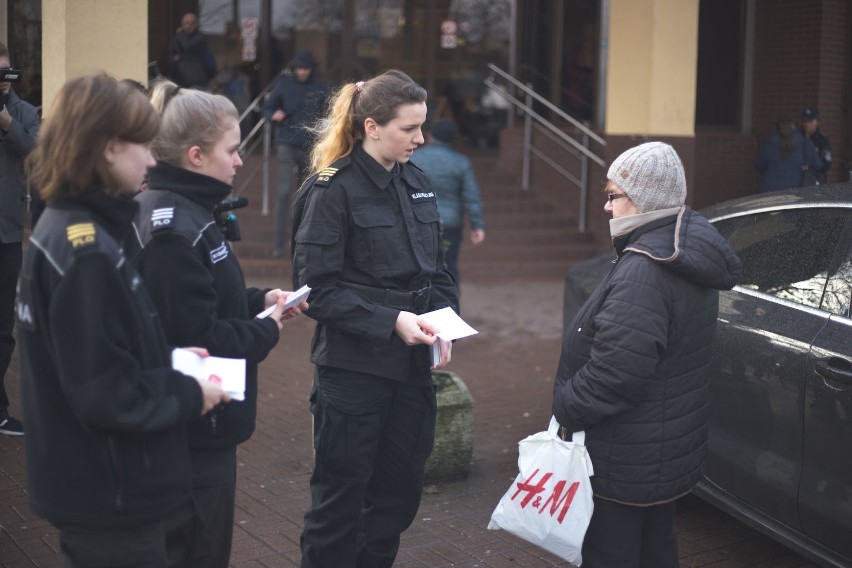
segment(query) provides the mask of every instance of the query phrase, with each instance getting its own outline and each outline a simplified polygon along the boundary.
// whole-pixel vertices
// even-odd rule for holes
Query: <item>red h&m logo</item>
[[[563,480],[558,481],[549,495],[543,503],[542,502],[547,483],[554,474],[550,473],[544,474],[538,482],[533,485],[533,481],[540,470],[536,469],[525,482],[516,484],[518,488],[511,499],[515,500],[521,492],[526,492],[526,496],[520,501],[520,507],[525,508],[532,500],[532,506],[537,509],[539,514],[545,512],[550,504],[549,511],[551,518],[559,511],[557,521],[562,524],[579,486],[579,482],[574,481],[563,495],[567,481]]]

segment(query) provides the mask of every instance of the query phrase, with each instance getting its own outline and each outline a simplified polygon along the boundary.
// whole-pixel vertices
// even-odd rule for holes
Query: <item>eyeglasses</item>
[[[628,197],[627,194],[621,193],[620,194],[614,193],[608,193],[607,195],[607,199],[610,204],[614,201],[623,197]]]

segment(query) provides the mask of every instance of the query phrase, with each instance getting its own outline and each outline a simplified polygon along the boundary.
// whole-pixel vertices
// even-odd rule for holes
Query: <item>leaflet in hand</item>
[[[446,307],[441,309],[423,314],[419,317],[424,319],[429,323],[439,330],[438,337],[446,341],[451,341],[479,333],[464,321],[451,307]],[[440,344],[436,341],[432,346],[431,353],[432,367],[435,367],[440,361]]]
[[[302,287],[289,295],[284,305],[284,312],[288,309],[296,306],[308,297],[311,289],[308,285],[303,285]],[[267,317],[275,310],[276,304],[273,305],[259,313],[255,316],[259,319]]]
[[[172,368],[183,373],[199,379],[218,382],[232,399],[242,401],[245,397],[245,386],[246,364],[245,359],[235,359],[209,356],[202,357],[187,349],[177,348],[172,351]]]

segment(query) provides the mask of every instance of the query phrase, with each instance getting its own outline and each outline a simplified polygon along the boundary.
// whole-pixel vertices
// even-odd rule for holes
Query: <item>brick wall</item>
[[[821,112],[820,128],[832,143],[835,159],[828,181],[839,181],[845,178],[845,167],[838,162],[845,161],[846,149],[845,131],[848,120],[843,102],[848,79],[849,28],[849,0],[760,0],[757,5],[756,19],[753,109],[753,133],[758,143],[772,132],[777,118],[786,116],[798,119],[804,106],[817,106]]]
[[[778,118],[784,116],[798,119],[804,106],[818,106],[821,114],[820,128],[832,143],[834,159],[829,182],[846,181],[852,160],[846,156],[852,152],[848,138],[852,138],[852,119],[847,109],[852,91],[852,60],[852,2],[848,0],[756,0],[752,105],[752,122],[744,128],[698,128],[694,139],[664,139],[649,133],[646,139],[662,139],[674,145],[684,160],[689,190],[688,204],[697,209],[729,199],[755,193],[760,175],[754,170],[754,160],[760,143],[771,133]],[[568,216],[576,218],[577,191],[555,193],[554,189],[566,183],[550,168],[533,159],[532,172],[532,189],[552,196],[553,203]],[[590,172],[590,187],[587,218],[589,228],[595,233],[595,241],[608,240],[607,219],[601,213],[603,201],[598,182],[605,177],[605,169],[593,166]],[[500,169],[506,176],[521,176],[523,133],[520,127],[502,132]],[[615,137],[609,136],[605,159],[608,163],[626,148],[644,141],[645,137]]]

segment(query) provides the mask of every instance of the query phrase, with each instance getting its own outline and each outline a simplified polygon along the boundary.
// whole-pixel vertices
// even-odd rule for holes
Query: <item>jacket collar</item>
[[[682,211],[683,207],[675,207],[631,215],[610,220],[609,224],[612,238],[615,239],[620,236],[625,235],[644,225],[663,218],[677,215]]]
[[[81,206],[90,212],[95,221],[105,229],[116,240],[123,241],[131,229],[133,220],[139,208],[139,204],[133,199],[134,194],[128,194],[117,196],[110,196],[97,187],[79,196],[62,195],[52,202],[50,206],[63,210],[77,209]]]
[[[184,197],[202,206],[212,212],[215,206],[228,196],[234,188],[230,185],[207,175],[197,173],[159,160],[155,167],[149,170],[149,189],[171,191]]]
[[[412,164],[403,164],[395,163],[392,169],[388,171],[363,149],[362,141],[358,141],[355,148],[352,153],[352,158],[367,175],[377,189],[384,190],[394,179],[399,178],[405,181],[406,185],[416,189],[423,189],[424,187],[416,173],[419,170]]]

